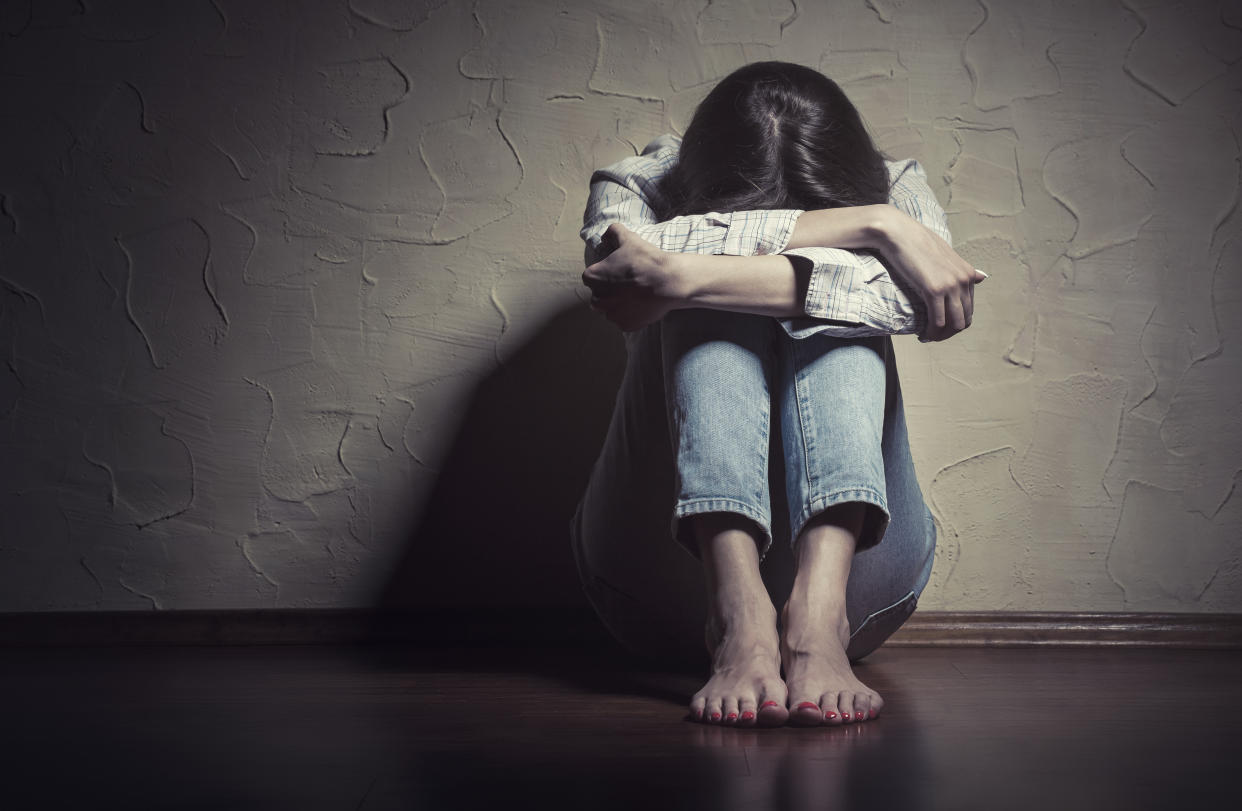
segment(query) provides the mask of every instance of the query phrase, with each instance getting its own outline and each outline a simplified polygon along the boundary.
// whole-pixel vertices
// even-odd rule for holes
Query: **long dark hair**
[[[856,108],[836,83],[816,70],[787,62],[767,61],[744,66],[722,79],[699,105],[685,133],[677,162],[661,186],[669,205],[660,215],[666,219],[677,215],[757,209],[797,208],[806,210],[886,202],[890,185],[883,155],[876,149]]]

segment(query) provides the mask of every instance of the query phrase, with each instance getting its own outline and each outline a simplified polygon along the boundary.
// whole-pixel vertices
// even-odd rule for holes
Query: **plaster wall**
[[[1238,210],[1242,85],[1242,10],[1236,2],[915,0],[551,2],[344,0],[337,2],[6,2],[0,3],[0,98],[4,98],[0,193],[0,611],[352,606],[370,604],[399,567],[411,570],[416,602],[563,603],[581,601],[568,559],[564,524],[601,437],[620,364],[620,340],[582,306],[579,224],[591,169],[632,154],[658,133],[680,129],[713,81],[746,62],[775,57],[820,68],[844,85],[890,156],[919,158],[948,212],[957,250],[992,276],[979,290],[975,326],[946,344],[897,341],[916,460],[942,534],[934,576],[921,605],[933,609],[1242,611],[1242,426],[1242,214]]]

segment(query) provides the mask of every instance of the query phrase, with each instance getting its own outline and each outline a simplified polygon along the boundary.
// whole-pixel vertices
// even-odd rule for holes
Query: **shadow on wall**
[[[562,310],[477,387],[421,520],[377,600],[381,611],[398,614],[447,609],[466,614],[564,608],[579,612],[587,608],[569,546],[569,524],[607,430],[615,396],[625,364],[624,342],[615,328],[580,304]]]

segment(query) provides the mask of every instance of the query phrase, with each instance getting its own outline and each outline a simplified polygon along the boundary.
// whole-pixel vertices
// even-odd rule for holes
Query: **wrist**
[[[661,258],[661,271],[662,281],[656,293],[671,302],[673,309],[681,309],[692,306],[694,298],[702,292],[695,281],[699,275],[694,273],[693,260],[699,255],[668,252]]]
[[[901,212],[892,205],[883,204],[861,207],[860,213],[864,216],[860,227],[862,239],[866,243],[865,247],[887,257],[897,243]]]

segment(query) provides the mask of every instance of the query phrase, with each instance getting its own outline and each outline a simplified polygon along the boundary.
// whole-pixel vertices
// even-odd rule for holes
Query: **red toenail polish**
[[[828,719],[832,719],[836,717],[836,713],[832,711],[827,711],[825,714],[825,718]]]
[[[807,701],[799,704],[798,707],[800,709],[804,708],[819,709],[818,705],[813,702]]]
[[[778,707],[780,706],[778,702],[771,700],[769,700],[762,703],[761,707],[770,707],[768,706]]]
[[[727,719],[730,720],[736,720],[738,716],[737,715],[737,714],[732,712],[728,714]]]
[[[864,718],[864,714],[860,711],[856,711],[855,715],[856,719],[861,720]]]
[[[718,720],[722,717],[720,713],[712,713],[711,715],[711,719],[714,720]]]
[[[750,711],[744,711],[740,717],[744,720],[751,720],[755,718],[754,712]]]
[[[875,718],[877,714],[877,712],[873,709],[869,711],[869,718]]]

